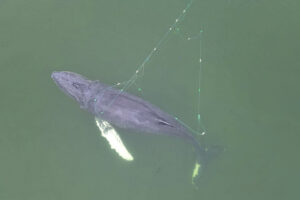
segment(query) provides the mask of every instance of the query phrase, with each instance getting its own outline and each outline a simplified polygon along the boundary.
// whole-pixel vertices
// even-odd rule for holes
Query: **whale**
[[[182,123],[175,117],[169,114],[158,107],[143,99],[118,88],[102,83],[97,80],[90,80],[82,75],[68,71],[53,71],[51,77],[57,86],[66,94],[75,100],[79,105],[83,109],[90,113],[98,119],[100,119],[108,123],[113,127],[138,133],[173,136],[181,139],[191,144],[195,148],[196,156],[196,162],[193,174],[193,180],[200,176],[205,165],[206,167],[207,153],[207,148],[201,146],[192,132]]]

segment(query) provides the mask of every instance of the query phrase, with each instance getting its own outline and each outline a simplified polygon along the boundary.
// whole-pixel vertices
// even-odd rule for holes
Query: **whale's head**
[[[51,74],[51,77],[59,88],[65,93],[74,99],[79,103],[81,108],[87,108],[87,105],[90,98],[93,94],[91,93],[94,93],[94,86],[95,81],[88,80],[88,79],[81,75],[73,72],[64,71],[56,72],[56,71]]]

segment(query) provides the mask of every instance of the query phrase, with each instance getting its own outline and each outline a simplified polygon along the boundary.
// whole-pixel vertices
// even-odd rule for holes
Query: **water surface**
[[[187,4],[187,0],[118,1],[75,0],[71,1],[20,0],[8,1],[2,0],[0,4],[0,82],[1,94],[0,159],[0,199],[6,200],[77,199],[184,199],[188,200],[203,199],[260,199],[269,200],[294,199],[298,197],[299,163],[299,58],[299,2],[295,0],[252,0],[195,1],[179,28],[179,34],[171,33],[163,45],[146,65],[143,77],[139,78],[130,91],[144,98],[168,112],[179,117],[193,128],[197,128],[197,95],[200,39],[185,40],[203,30],[202,44],[201,117],[207,130],[207,142],[225,145],[227,151],[212,162],[205,174],[198,190],[191,185],[191,174],[194,163],[194,153],[192,147],[180,140],[123,132],[119,132],[136,159],[133,163],[124,162],[111,151],[105,141],[98,139],[98,132],[92,116],[80,109],[76,103],[62,93],[51,80],[50,75],[53,70],[70,70],[109,84],[128,80]],[[137,88],[142,88],[142,92],[138,92]]]

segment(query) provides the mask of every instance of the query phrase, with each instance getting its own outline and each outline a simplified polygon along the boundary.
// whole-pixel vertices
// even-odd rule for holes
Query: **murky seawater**
[[[136,159],[131,163],[125,162],[110,150],[106,141],[99,139],[93,116],[80,109],[76,103],[61,92],[51,80],[50,75],[53,70],[67,70],[76,72],[108,84],[115,84],[129,79],[186,6],[189,0],[121,1],[91,1],[1,0],[0,5],[0,73],[1,102],[0,127],[0,200],[83,199],[169,199],[175,200],[216,199],[230,200],[235,199],[297,199],[299,174],[299,100],[299,16],[300,3],[295,0],[278,1],[258,0],[229,0],[219,1],[195,0],[175,33],[170,33],[164,43],[146,64],[143,73],[129,91],[145,99],[178,117],[193,128],[197,128],[198,76],[200,53],[200,38],[186,40],[203,30],[201,50],[202,67],[200,108],[202,121],[207,130],[206,142],[224,146],[227,150],[210,164],[197,191],[191,184],[191,175],[194,164],[194,149],[188,144],[173,138],[146,135],[118,131]]]

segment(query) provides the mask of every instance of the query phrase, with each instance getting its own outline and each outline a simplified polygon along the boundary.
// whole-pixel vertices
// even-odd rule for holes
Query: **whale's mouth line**
[[[70,92],[64,87],[60,85],[59,84],[59,88],[66,94],[70,97],[77,101],[77,102],[81,104],[82,102],[81,98],[74,94],[73,94]]]
[[[75,100],[79,102],[81,102],[81,99],[77,96],[73,94],[62,84],[60,82],[53,74],[51,77],[54,81],[57,86],[66,94]]]

